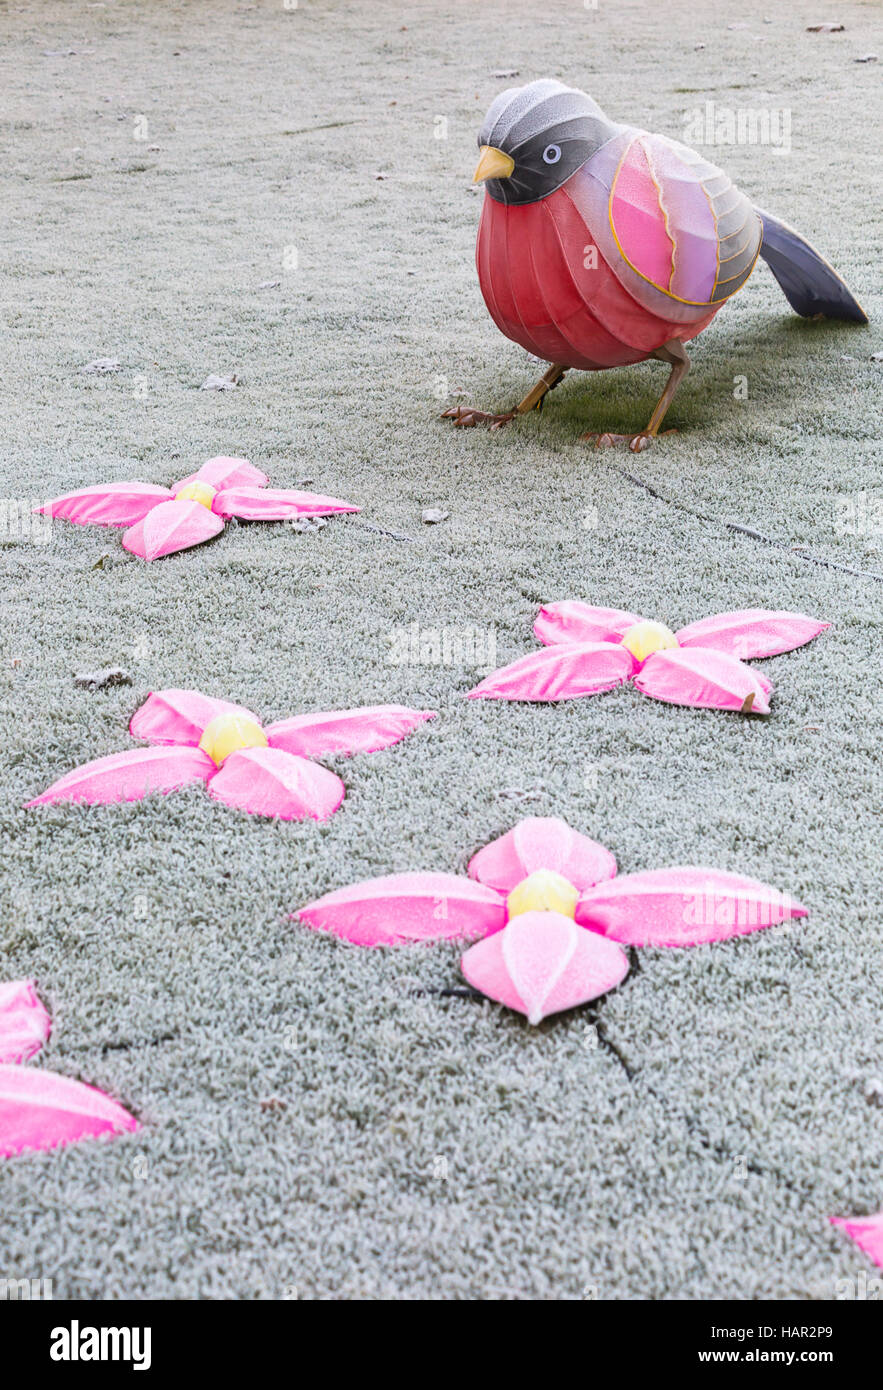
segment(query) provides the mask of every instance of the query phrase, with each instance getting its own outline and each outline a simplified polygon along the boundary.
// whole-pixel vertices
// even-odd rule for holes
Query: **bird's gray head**
[[[518,205],[537,201],[554,192],[604,144],[622,128],[607,120],[599,106],[587,94],[550,79],[543,79],[500,93],[489,108],[477,140],[482,151],[473,181],[486,183],[488,194],[498,202]]]

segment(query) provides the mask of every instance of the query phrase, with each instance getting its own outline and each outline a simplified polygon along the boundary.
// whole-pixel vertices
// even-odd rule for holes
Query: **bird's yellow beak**
[[[499,179],[510,177],[515,167],[513,159],[502,151],[494,147],[482,146],[480,150],[480,158],[473,177],[473,182],[478,183],[493,178]]]

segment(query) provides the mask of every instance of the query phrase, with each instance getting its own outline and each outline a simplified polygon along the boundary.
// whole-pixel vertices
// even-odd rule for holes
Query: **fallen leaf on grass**
[[[74,686],[94,690],[105,688],[109,686],[130,685],[134,682],[131,674],[122,668],[107,667],[93,672],[86,672],[74,676]]]
[[[111,358],[99,358],[83,366],[79,369],[81,374],[108,374],[116,372],[121,369],[121,364],[119,360]]]

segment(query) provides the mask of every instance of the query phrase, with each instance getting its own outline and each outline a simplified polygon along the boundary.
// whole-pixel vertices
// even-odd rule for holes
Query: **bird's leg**
[[[679,385],[690,369],[690,360],[681,341],[674,338],[654,352],[651,356],[672,365],[669,379],[651,417],[644,435],[652,438],[657,436],[660,427],[676,391]]]
[[[566,367],[553,364],[532,388],[516,407],[514,413],[519,415],[527,413],[533,409],[542,410],[547,393],[558,385],[566,373]]]
[[[556,386],[564,376],[567,368],[559,365],[553,364],[512,411],[505,414],[494,414],[481,411],[473,407],[455,406],[443,412],[441,418],[450,418],[458,427],[471,427],[481,423],[489,423],[492,429],[498,429],[519,415],[525,414],[534,409],[541,410],[546,394]]]
[[[625,441],[633,452],[642,451],[658,436],[662,422],[677,388],[690,369],[690,361],[681,341],[673,338],[649,355],[654,358],[671,364],[671,372],[665,388],[655,408],[645,431],[633,436],[609,433],[586,433],[582,438],[595,441],[596,447],[610,445]],[[675,432],[669,430],[662,433]]]

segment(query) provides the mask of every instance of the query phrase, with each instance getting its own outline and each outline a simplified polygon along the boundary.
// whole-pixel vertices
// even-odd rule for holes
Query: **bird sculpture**
[[[443,412],[460,427],[488,423],[495,429],[541,405],[569,369],[595,371],[656,359],[670,364],[670,377],[645,430],[635,435],[604,433],[582,436],[602,445],[624,442],[639,452],[657,436],[673,396],[691,366],[684,345],[702,331],[748,279],[759,255],[766,261],[795,311],[806,318],[821,316],[867,323],[866,314],[836,272],[804,239],[778,219],[754,206],[722,170],[679,142],[609,120],[590,96],[550,79],[503,91],[492,103],[478,137],[480,156],[473,180],[486,186],[475,254],[480,285],[489,312],[500,330],[550,367],[515,409],[499,415],[460,405]]]

